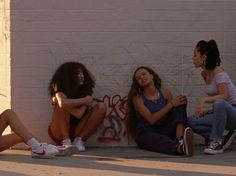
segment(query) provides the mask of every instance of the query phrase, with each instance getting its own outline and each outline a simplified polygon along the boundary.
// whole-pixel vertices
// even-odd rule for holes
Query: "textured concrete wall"
[[[108,107],[107,119],[97,132],[89,141],[89,145],[128,145],[124,130],[124,112],[127,92],[131,81],[131,74],[137,66],[144,65],[150,66],[158,72],[163,80],[163,84],[171,90],[174,95],[181,94],[187,95],[189,99],[189,113],[191,113],[195,103],[204,94],[201,79],[197,70],[193,68],[191,59],[193,47],[199,39],[215,39],[218,43],[222,55],[223,65],[236,84],[235,68],[236,62],[236,1],[232,0],[117,0],[17,0],[11,0],[11,50],[12,66],[11,76],[12,105],[24,122],[40,139],[47,140],[47,127],[49,123],[51,114],[51,108],[47,90],[48,82],[56,68],[63,62],[72,60],[84,63],[94,74],[97,80],[97,85],[95,91],[95,96],[104,100]]]

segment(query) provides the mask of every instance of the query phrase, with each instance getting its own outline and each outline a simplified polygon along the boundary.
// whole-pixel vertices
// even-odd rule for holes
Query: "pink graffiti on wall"
[[[121,97],[120,95],[116,95],[112,96],[105,95],[102,100],[106,105],[107,107],[107,112],[105,120],[109,121],[108,122],[108,126],[105,126],[103,130],[102,128],[102,132],[101,136],[98,137],[98,141],[101,142],[117,142],[121,141],[121,137],[125,137],[126,135],[125,129],[124,127],[124,123],[126,111],[127,96]]]

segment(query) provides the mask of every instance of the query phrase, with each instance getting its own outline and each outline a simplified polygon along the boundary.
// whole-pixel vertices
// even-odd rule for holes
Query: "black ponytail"
[[[205,68],[208,70],[214,69],[216,66],[220,66],[221,61],[220,56],[220,55],[217,44],[215,40],[211,40],[207,42],[207,41],[202,40],[197,43],[196,48],[201,54],[205,54],[207,58],[206,59],[205,64]]]

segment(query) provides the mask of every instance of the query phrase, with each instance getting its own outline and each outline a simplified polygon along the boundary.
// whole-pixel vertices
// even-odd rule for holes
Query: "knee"
[[[220,99],[216,100],[213,104],[213,109],[221,109],[226,107],[227,102],[226,101],[222,99]]]
[[[63,113],[69,110],[67,109],[69,108],[63,107],[65,106],[61,107],[56,104],[57,105],[52,106],[54,107],[54,111],[59,113]]]
[[[10,109],[7,109],[3,111],[1,115],[1,119],[5,120],[6,121],[7,121],[11,118],[15,117],[16,115],[14,111]]]
[[[197,118],[194,116],[189,117],[187,119],[187,123],[189,127],[194,128],[197,124]]]
[[[179,113],[186,113],[187,105],[188,104],[185,104],[183,105],[172,108],[174,109],[172,110],[178,114]]]
[[[102,114],[106,114],[106,108],[107,110],[105,103],[98,103],[96,107],[97,110]]]

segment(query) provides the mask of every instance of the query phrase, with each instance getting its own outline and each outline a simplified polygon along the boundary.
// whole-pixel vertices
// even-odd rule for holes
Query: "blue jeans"
[[[216,140],[221,141],[225,129],[228,130],[236,129],[236,107],[231,105],[231,104],[224,100],[221,99],[217,100],[213,103],[213,113],[204,115],[205,116],[198,117],[193,115],[193,116],[188,117],[188,122],[189,126],[193,129],[193,131],[202,136],[206,139]]]

